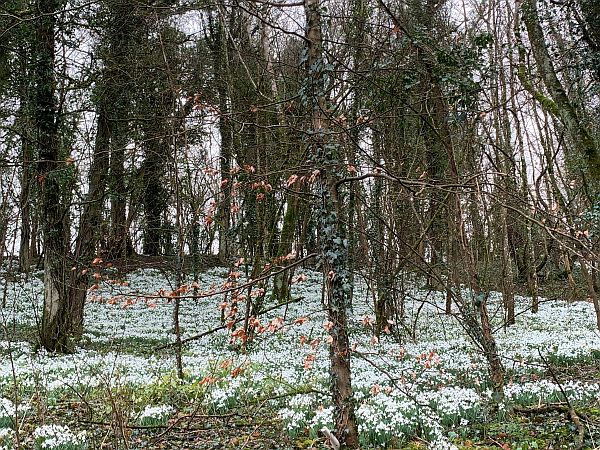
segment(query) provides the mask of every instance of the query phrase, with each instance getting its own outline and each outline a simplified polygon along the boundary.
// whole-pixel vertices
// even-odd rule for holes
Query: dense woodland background
[[[403,316],[403,280],[417,274],[430,288],[447,292],[447,313],[456,313],[489,362],[495,392],[501,396],[502,370],[486,308],[486,292],[502,291],[507,326],[514,322],[514,292],[526,291],[536,312],[539,294],[594,302],[599,329],[600,169],[600,3],[594,0],[490,0],[486,1],[384,0],[227,1],[9,0],[0,5],[0,240],[3,244],[0,259],[18,261],[19,271],[45,268],[45,306],[39,339],[48,351],[71,352],[82,332],[85,295],[95,284],[93,267],[100,261],[135,260],[137,254],[158,257],[181,272],[195,272],[216,261],[229,266],[243,258],[252,278],[260,278],[270,294],[252,300],[249,315],[287,299],[294,270],[278,270],[299,262],[324,270],[324,301],[332,327],[332,370],[340,436],[354,446],[346,310],[351,307],[353,280],[360,278],[373,288],[377,335]]]

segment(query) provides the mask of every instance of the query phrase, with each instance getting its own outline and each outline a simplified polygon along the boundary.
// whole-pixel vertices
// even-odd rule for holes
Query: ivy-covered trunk
[[[61,6],[60,0],[38,0],[37,5],[35,61],[35,105],[36,142],[39,152],[39,174],[38,179],[42,202],[42,230],[44,249],[44,305],[40,335],[41,345],[49,351],[67,352],[71,350],[72,318],[68,292],[69,291],[68,254],[69,235],[68,208],[64,203],[65,190],[69,187],[74,173],[66,154],[62,154],[59,139],[58,108],[55,96],[55,39],[56,15]]]
[[[75,244],[74,262],[73,266],[77,270],[71,270],[68,294],[69,298],[73,337],[79,339],[83,333],[84,305],[92,274],[85,269],[89,267],[96,255],[97,246],[100,239],[104,199],[109,170],[109,140],[110,134],[107,116],[107,100],[105,97],[98,106],[99,115],[97,119],[96,138],[88,180],[88,192],[79,223],[79,228]]]
[[[218,127],[220,135],[220,156],[219,161],[222,186],[216,213],[218,232],[218,256],[221,263],[226,263],[234,252],[230,230],[232,223],[231,217],[232,195],[232,175],[231,171],[233,159],[234,143],[234,130],[231,114],[231,101],[228,86],[230,68],[226,24],[220,15],[216,13],[216,17],[209,16],[211,27],[211,33],[213,37],[212,46],[212,56],[213,60],[216,90],[219,107],[219,120]],[[221,5],[222,9],[226,7]]]
[[[327,112],[327,66],[323,56],[322,45],[321,12],[319,0],[306,0],[304,5],[307,25],[307,77],[304,87],[303,97],[311,108],[311,130],[309,130],[309,156],[315,179],[315,189],[319,199],[314,211],[316,216],[319,245],[319,261],[323,271],[325,287],[325,305],[328,316],[328,327],[331,338],[330,349],[330,370],[332,395],[334,406],[335,434],[343,448],[357,448],[359,444],[352,394],[347,312],[351,295],[351,286],[348,269],[348,249],[341,213],[343,202],[337,185],[338,173],[342,166],[340,158],[341,147],[335,143],[329,134]]]

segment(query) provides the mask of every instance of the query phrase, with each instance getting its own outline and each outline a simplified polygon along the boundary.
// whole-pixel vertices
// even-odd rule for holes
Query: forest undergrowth
[[[240,323],[223,327],[222,317],[229,312],[231,298],[224,295],[182,300],[180,321],[183,341],[183,379],[178,378],[174,359],[173,302],[168,294],[177,289],[174,273],[144,267],[125,273],[105,267],[96,287],[88,293],[84,336],[75,354],[55,356],[38,349],[35,340],[43,301],[41,272],[28,278],[3,278],[2,335],[0,353],[0,449],[23,448],[67,450],[94,449],[157,449],[326,448],[331,444],[322,430],[335,428],[328,384],[328,323],[321,305],[321,274],[299,268],[292,291],[292,301],[258,316],[254,334],[241,340]],[[488,301],[506,374],[505,400],[493,409],[486,360],[464,333],[457,316],[444,314],[445,293],[425,289],[422,281],[414,277],[404,289],[405,319],[391,325],[379,338],[375,337],[371,290],[366,283],[356,280],[350,327],[354,398],[362,448],[492,448],[515,449],[600,448],[600,340],[591,303],[541,299],[539,313],[530,313],[531,298],[517,295],[517,324],[505,328],[501,295],[490,291]],[[214,267],[185,280],[186,292],[206,293],[219,292],[232,277],[229,269]],[[265,295],[264,310],[275,306],[269,295],[255,288],[248,290],[248,296]],[[235,280],[242,285],[245,279],[242,267]]]

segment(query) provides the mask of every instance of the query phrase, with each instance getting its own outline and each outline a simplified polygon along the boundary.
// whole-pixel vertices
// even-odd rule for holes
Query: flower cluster
[[[542,402],[555,402],[564,401],[563,391],[566,394],[571,402],[583,403],[593,401],[600,398],[600,384],[596,383],[586,383],[578,381],[567,381],[561,387],[553,382],[546,380],[541,380],[534,382],[527,382],[520,384],[510,384],[504,388],[506,398],[517,404],[525,405],[536,404]]]
[[[13,448],[13,436],[14,432],[12,429],[8,428],[0,428],[0,450],[12,450]]]
[[[12,428],[15,423],[15,415],[20,416],[25,413],[29,410],[29,406],[23,403],[16,406],[11,400],[4,398],[0,397],[0,428]]]
[[[445,301],[444,292],[420,290],[417,279],[404,285],[406,321],[411,324],[411,338],[401,344],[385,333],[376,341],[372,339],[372,308],[368,285],[356,281],[353,308],[349,323],[352,351],[366,356],[352,359],[352,379],[360,437],[363,447],[379,447],[400,444],[418,434],[438,448],[451,448],[446,437],[482,414],[488,401],[489,376],[486,359],[474,346],[454,316],[442,314]],[[322,293],[321,273],[304,271],[301,285],[292,285],[292,296],[305,299],[285,306],[287,311],[275,309],[260,316],[260,323],[278,333],[255,334],[241,362],[235,347],[229,347],[232,330],[222,330],[189,342],[182,361],[187,374],[202,374],[182,381],[181,387],[202,390],[206,408],[221,412],[236,407],[247,398],[278,397],[285,400],[274,401],[290,435],[313,434],[323,426],[333,430],[331,400],[328,395],[302,394],[303,390],[327,392],[331,321],[319,307]],[[563,400],[559,387],[532,375],[541,374],[539,351],[554,365],[574,361],[590,362],[600,354],[600,345],[595,327],[593,305],[583,302],[542,301],[538,315],[526,311],[531,299],[517,297],[517,323],[496,334],[498,348],[514,383],[505,387],[507,405]],[[12,367],[2,359],[9,351],[20,387],[27,391],[42,387],[50,398],[68,394],[67,388],[125,385],[141,389],[154,384],[173,371],[173,360],[168,356],[80,349],[74,354],[50,358],[43,350],[37,352],[26,342],[0,340],[0,389],[6,393],[14,385]],[[151,344],[172,341],[171,325],[173,306],[169,298],[128,303],[127,298],[139,298],[137,293],[164,293],[165,286],[174,285],[167,272],[141,270],[129,274],[125,283],[109,283],[102,278],[86,305],[86,328],[84,338],[100,343],[137,340]],[[42,308],[43,284],[38,276],[0,285],[0,293],[6,294],[8,307],[1,312],[19,325],[36,326],[35,304]],[[182,299],[180,320],[183,339],[220,326],[219,305],[226,301],[225,295],[190,300]],[[204,272],[196,287],[191,279],[185,283],[204,292],[218,292],[231,275],[227,269],[218,268]],[[600,398],[599,384],[570,383],[565,381],[562,386],[572,402],[584,402]],[[160,425],[167,422],[174,410],[166,407],[147,407],[139,416],[139,423]],[[21,411],[8,400],[0,398],[0,427],[14,427],[14,416]],[[502,299],[500,293],[489,293],[490,311],[501,310]],[[501,324],[501,314],[492,317],[495,327]],[[246,280],[241,270],[235,277],[240,284]],[[8,433],[0,443],[6,447]]]
[[[456,387],[445,387],[435,392],[425,392],[418,395],[416,400],[420,403],[429,404],[436,412],[444,425],[456,425],[462,420],[468,420],[473,418],[477,415],[481,408],[482,398],[473,389]]]
[[[418,415],[415,404],[396,391],[388,393],[382,392],[373,397],[366,397],[356,412],[361,443],[365,446],[385,447],[393,438],[399,441],[407,440],[415,431],[418,425]]]
[[[331,428],[333,410],[329,408],[324,408],[320,402],[322,397],[312,394],[306,395],[297,395],[292,397],[285,408],[280,409],[279,414],[285,425],[289,435],[294,437],[307,430],[311,435],[315,435],[318,430],[324,426]]]
[[[166,424],[168,420],[174,412],[174,408],[168,405],[159,405],[157,406],[147,406],[141,413],[139,417],[139,421],[140,425],[145,426],[162,426]]]
[[[316,431],[324,428],[332,429],[335,427],[333,413],[334,415],[334,407],[332,406],[326,407],[322,405],[319,405],[315,412],[315,413],[309,424],[310,430],[312,431],[312,435],[316,437]]]
[[[34,431],[35,445],[36,450],[83,450],[87,449],[86,440],[86,431],[75,434],[66,426],[52,424],[39,427]]]

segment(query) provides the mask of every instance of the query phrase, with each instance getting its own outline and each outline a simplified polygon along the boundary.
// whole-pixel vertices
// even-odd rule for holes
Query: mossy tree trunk
[[[225,263],[232,256],[231,219],[232,193],[232,172],[234,140],[234,131],[231,113],[231,101],[229,93],[229,59],[228,38],[226,32],[226,24],[222,14],[217,13],[216,16],[209,14],[212,40],[211,44],[217,99],[219,108],[218,115],[219,119],[218,126],[221,141],[219,146],[220,152],[219,160],[221,181],[221,190],[218,200],[216,215],[216,225],[218,229],[218,256],[221,263]],[[221,6],[222,10],[226,6]]]
[[[548,48],[542,27],[538,6],[538,0],[523,0],[521,7],[521,16],[526,28],[538,73],[550,97],[545,97],[542,93],[536,90],[528,79],[528,75],[522,65],[520,69],[520,77],[525,87],[543,107],[558,117],[564,126],[574,149],[585,158],[590,178],[595,184],[600,183],[600,150],[597,139],[590,131],[586,118],[576,109],[575,105],[558,77],[556,69]]]

